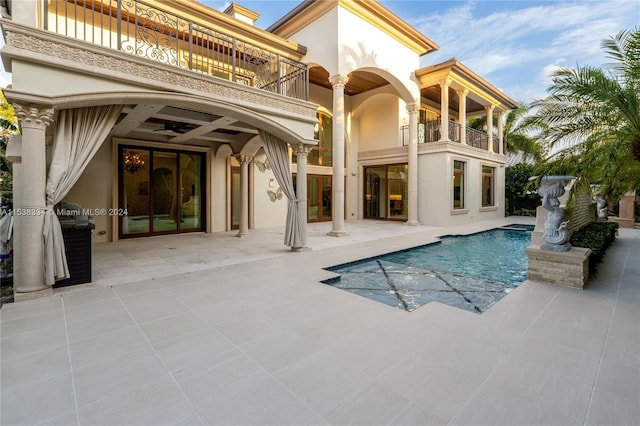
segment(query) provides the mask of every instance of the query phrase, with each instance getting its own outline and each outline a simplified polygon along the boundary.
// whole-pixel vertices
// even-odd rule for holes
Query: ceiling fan
[[[155,131],[159,131],[170,132],[178,134],[182,134],[186,133],[188,127],[188,123],[183,123],[166,120],[165,120],[163,124],[163,128],[154,130]]]

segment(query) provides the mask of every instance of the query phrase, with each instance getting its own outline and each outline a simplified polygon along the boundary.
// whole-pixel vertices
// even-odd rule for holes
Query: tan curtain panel
[[[260,129],[259,133],[263,142],[263,148],[275,177],[284,194],[289,200],[284,240],[284,245],[294,248],[298,248],[303,247],[305,243],[301,221],[298,211],[298,202],[296,194],[294,190],[292,175],[290,170],[288,146],[286,142]]]
[[[46,200],[47,206],[44,222],[43,232],[44,246],[44,265],[45,281],[46,285],[52,285],[58,280],[69,278],[69,273],[66,258],[63,237],[60,223],[52,207],[64,198],[79,178],[111,130],[122,110],[122,106],[98,106],[93,107],[63,110],[59,111],[57,121],[57,126],[54,137],[52,158],[48,174],[46,186]]]

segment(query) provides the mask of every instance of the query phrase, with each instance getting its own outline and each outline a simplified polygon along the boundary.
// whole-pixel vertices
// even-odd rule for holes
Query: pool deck
[[[325,237],[332,224],[310,224],[310,251],[290,253],[282,245],[282,230],[253,231],[249,238],[237,239],[230,233],[130,240],[94,246],[94,284],[59,289],[50,297],[5,305],[0,309],[1,393],[1,425],[44,424],[70,425],[313,424],[427,424],[638,425],[640,411],[640,230],[620,230],[620,236],[609,250],[597,276],[583,291],[527,281],[481,315],[433,302],[410,313],[319,283],[332,275],[324,267],[426,243],[443,234],[475,232],[510,223],[532,223],[530,219],[510,218],[451,228],[411,227],[398,223],[367,221],[346,222],[347,237]]]

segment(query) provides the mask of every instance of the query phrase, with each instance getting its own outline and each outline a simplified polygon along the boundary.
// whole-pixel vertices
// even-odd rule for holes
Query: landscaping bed
[[[589,248],[592,252],[589,259],[589,276],[595,276],[599,263],[601,263],[608,248],[616,238],[619,226],[616,222],[593,222],[575,231],[570,240],[571,245],[577,247]]]

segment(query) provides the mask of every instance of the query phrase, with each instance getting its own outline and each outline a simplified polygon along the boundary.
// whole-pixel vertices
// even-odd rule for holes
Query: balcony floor
[[[596,279],[582,291],[527,281],[482,315],[432,302],[411,314],[320,283],[331,274],[320,268],[426,242],[443,233],[466,233],[510,223],[531,223],[529,219],[511,218],[452,228],[410,227],[396,222],[346,222],[347,238],[326,237],[330,224],[310,224],[310,252],[290,253],[282,246],[280,231],[257,231],[245,239],[236,239],[232,233],[146,239],[147,248],[164,252],[165,268],[141,256],[140,241],[107,244],[94,250],[94,263],[101,271],[117,271],[111,284],[106,276],[99,283],[57,291],[52,297],[1,306],[2,341],[2,424],[422,424],[635,424],[640,416],[640,264],[640,230],[620,230],[620,237],[611,247]],[[230,259],[191,270],[178,269],[191,256],[215,253],[206,236],[225,247],[213,257]],[[119,276],[146,274],[146,279],[117,285]],[[111,250],[120,254],[120,263],[105,264]]]

